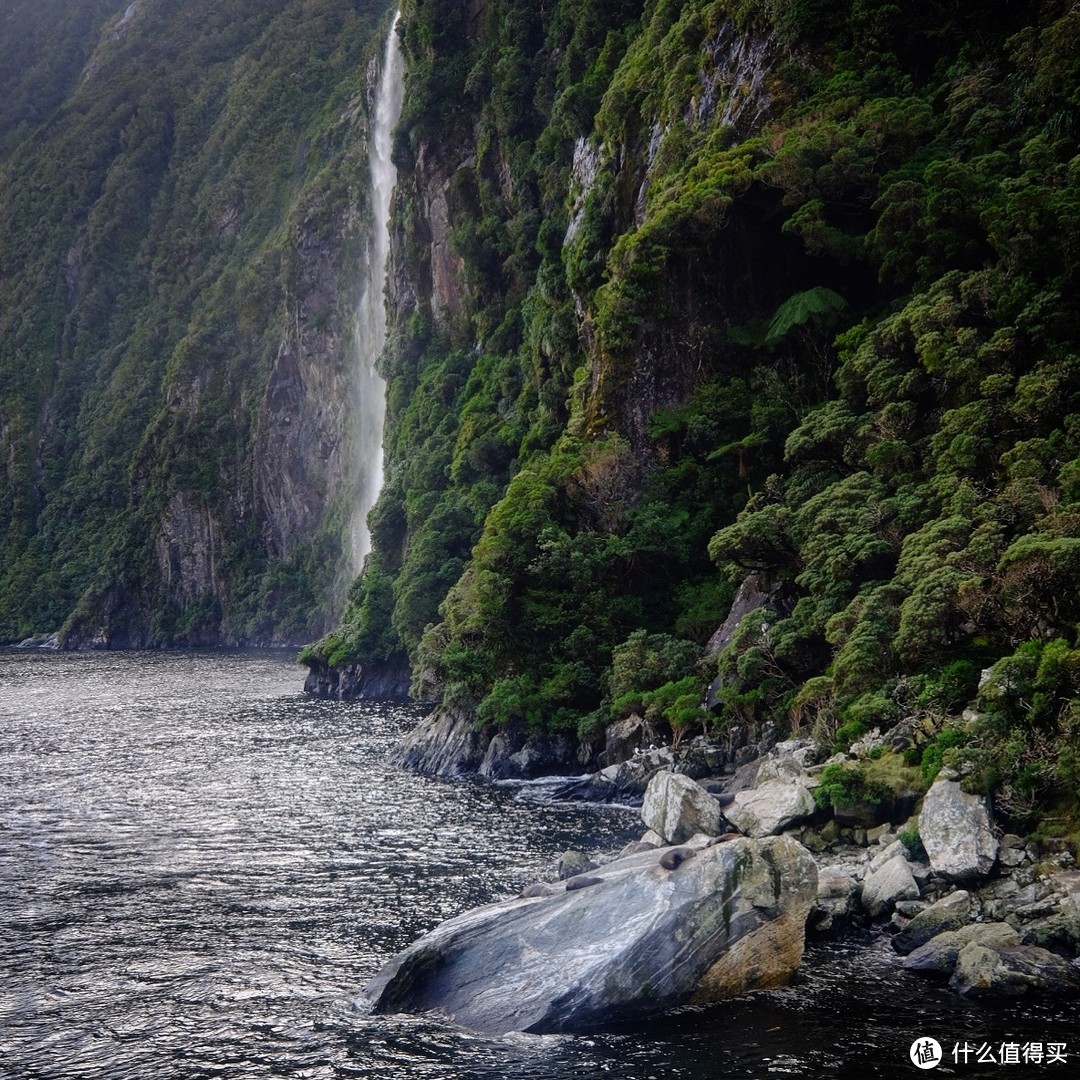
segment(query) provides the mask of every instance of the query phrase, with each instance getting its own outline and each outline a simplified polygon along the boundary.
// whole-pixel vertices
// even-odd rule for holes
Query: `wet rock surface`
[[[802,960],[806,918],[817,892],[817,869],[809,853],[789,836],[756,840],[741,838],[709,847],[703,837],[686,846],[694,850],[670,870],[661,865],[661,852],[648,851],[622,858],[591,872],[589,886],[551,885],[545,895],[517,898],[471,911],[445,922],[397,956],[368,985],[365,992],[377,1012],[441,1012],[467,1028],[488,1033],[593,1030],[608,1024],[687,1003],[703,1003],[787,982]]]
[[[553,789],[553,797],[641,803],[645,832],[640,840],[625,847],[619,857],[675,858],[667,845],[729,843],[732,837],[786,836],[799,842],[821,865],[805,928],[817,938],[878,929],[891,934],[899,965],[951,982],[965,997],[1072,992],[1068,966],[1080,949],[1080,877],[1068,843],[1052,841],[1042,845],[1013,834],[996,838],[987,800],[963,792],[955,774],[945,770],[920,803],[911,777],[899,776],[891,794],[853,813],[858,804],[820,805],[813,795],[828,765],[861,768],[889,753],[904,723],[884,734],[874,729],[851,750],[828,758],[805,737],[777,743],[773,732],[746,728],[713,739],[699,738],[678,747],[642,746],[649,729],[638,717],[611,728],[602,753],[624,759]],[[508,738],[505,752],[492,750],[491,733],[479,737],[472,727],[454,724],[432,741],[461,740],[451,759],[472,751],[474,764],[520,757],[520,746]],[[564,869],[560,876],[589,881],[585,893],[600,887],[588,862],[604,860],[595,855]],[[958,970],[960,952],[972,942],[993,954],[971,950]],[[1040,982],[1031,973],[1042,965],[1049,974]]]

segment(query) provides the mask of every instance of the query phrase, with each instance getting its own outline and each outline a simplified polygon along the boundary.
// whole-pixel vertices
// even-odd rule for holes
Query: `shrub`
[[[868,778],[864,769],[856,765],[835,763],[826,767],[822,774],[820,785],[813,790],[813,797],[820,807],[833,807],[859,802],[881,804],[892,798],[892,793],[886,784]]]

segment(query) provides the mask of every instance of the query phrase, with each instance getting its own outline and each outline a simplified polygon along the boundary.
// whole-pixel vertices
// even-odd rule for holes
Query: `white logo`
[[[942,1062],[942,1049],[937,1040],[927,1037],[919,1037],[912,1043],[909,1054],[911,1061],[917,1068],[925,1070],[937,1067]]]

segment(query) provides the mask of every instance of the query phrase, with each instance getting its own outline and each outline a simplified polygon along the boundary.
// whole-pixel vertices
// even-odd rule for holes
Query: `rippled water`
[[[932,1035],[951,1048],[953,1040],[1066,1042],[1080,1056],[1080,1026],[1070,1010],[1040,1006],[995,1010],[968,1005],[899,973],[886,942],[813,949],[802,985],[597,1036],[480,1037],[426,1017],[373,1017],[357,1001],[360,988],[388,957],[445,917],[516,891],[543,872],[566,846],[612,851],[641,830],[635,815],[615,809],[548,806],[513,787],[449,784],[405,774],[384,764],[385,752],[419,714],[412,708],[312,701],[299,694],[300,674],[289,657],[273,653],[66,654],[5,652],[0,664],[0,1076],[21,1078],[474,1077],[717,1077],[915,1075],[906,1053],[916,1035]],[[959,1066],[957,1076],[1066,1075],[1069,1066]]]

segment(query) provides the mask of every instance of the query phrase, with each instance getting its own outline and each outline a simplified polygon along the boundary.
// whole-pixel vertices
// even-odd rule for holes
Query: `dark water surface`
[[[426,1017],[373,1017],[365,1012],[358,992],[388,957],[445,917],[520,890],[569,846],[612,851],[642,830],[635,814],[617,809],[546,806],[527,789],[441,783],[385,766],[386,751],[420,714],[408,707],[311,701],[298,692],[302,677],[289,655],[271,653],[62,654],[0,651],[0,1076],[25,1078],[382,1077],[455,1078],[917,1076],[907,1052],[916,1036],[935,1036],[947,1050],[942,1072],[963,1076],[1080,1076],[1080,1023],[1073,1008],[1026,1004],[997,1010],[968,1004],[900,973],[886,941],[812,948],[801,985],[705,1010],[686,1011],[645,1026],[593,1036],[477,1036]],[[952,1064],[952,1047],[988,1043],[999,1061],[1002,1044],[1065,1043],[1067,1064]]]

